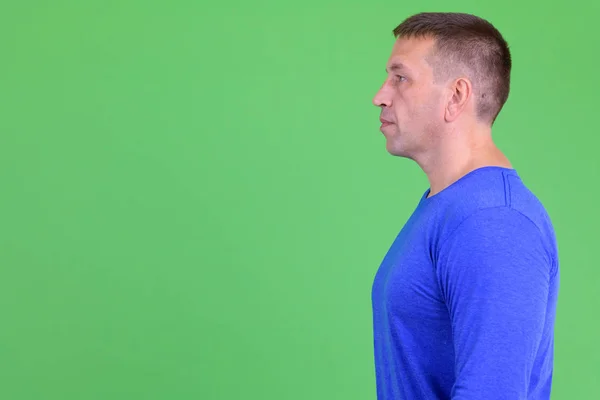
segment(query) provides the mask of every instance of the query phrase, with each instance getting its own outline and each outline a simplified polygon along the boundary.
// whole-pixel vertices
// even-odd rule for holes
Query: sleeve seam
[[[448,234],[444,240],[438,247],[438,254],[440,254],[447,243],[467,221],[473,218],[477,215],[483,212],[496,209],[507,209],[513,211],[519,215],[523,217],[533,225],[539,233],[543,236],[542,232],[538,225],[527,216],[520,211],[515,209],[508,205],[504,205],[500,206],[488,207],[479,209],[466,217]],[[552,261],[555,262],[554,257],[552,257]]]

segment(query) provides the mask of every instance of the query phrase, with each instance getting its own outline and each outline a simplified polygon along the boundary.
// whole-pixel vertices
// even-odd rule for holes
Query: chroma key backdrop
[[[372,99],[385,77],[385,65],[394,40],[391,30],[408,16],[421,11],[456,11],[472,13],[490,20],[508,40],[514,61],[511,95],[494,128],[494,139],[551,214],[559,242],[561,285],[556,325],[553,400],[600,399],[600,325],[598,184],[600,177],[598,118],[600,83],[598,64],[600,2],[586,2],[429,0],[414,2],[388,1],[247,1],[36,0],[4,2],[0,7],[0,361],[0,398],[8,400],[362,400],[375,398],[370,292],[374,274],[388,248],[429,183],[413,162],[388,155]]]

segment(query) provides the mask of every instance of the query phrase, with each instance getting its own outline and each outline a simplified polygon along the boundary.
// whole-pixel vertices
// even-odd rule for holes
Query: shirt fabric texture
[[[549,400],[551,391],[554,349],[554,327],[559,285],[558,249],[552,223],[543,205],[527,187],[515,169],[494,166],[479,168],[467,174],[439,193],[429,197],[429,188],[421,197],[414,211],[391,245],[375,275],[372,290],[375,373],[378,400]]]

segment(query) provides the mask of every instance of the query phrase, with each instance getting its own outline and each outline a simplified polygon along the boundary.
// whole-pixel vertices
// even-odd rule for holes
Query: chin
[[[411,159],[411,156],[409,152],[405,149],[401,148],[397,145],[395,146],[389,142],[388,142],[386,146],[386,150],[390,155],[403,158],[407,158]]]
[[[401,147],[395,138],[388,136],[385,142],[386,149],[391,155],[399,151],[397,150],[401,150]]]
[[[395,148],[391,148],[388,146],[387,145],[386,149],[389,154],[393,156],[400,157],[404,157],[407,156],[403,153],[405,152],[399,151],[399,150]]]

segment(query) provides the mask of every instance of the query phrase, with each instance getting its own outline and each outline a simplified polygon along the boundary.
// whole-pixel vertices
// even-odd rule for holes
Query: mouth
[[[393,122],[386,120],[382,118],[380,118],[381,126],[381,128],[388,126],[393,124]]]

